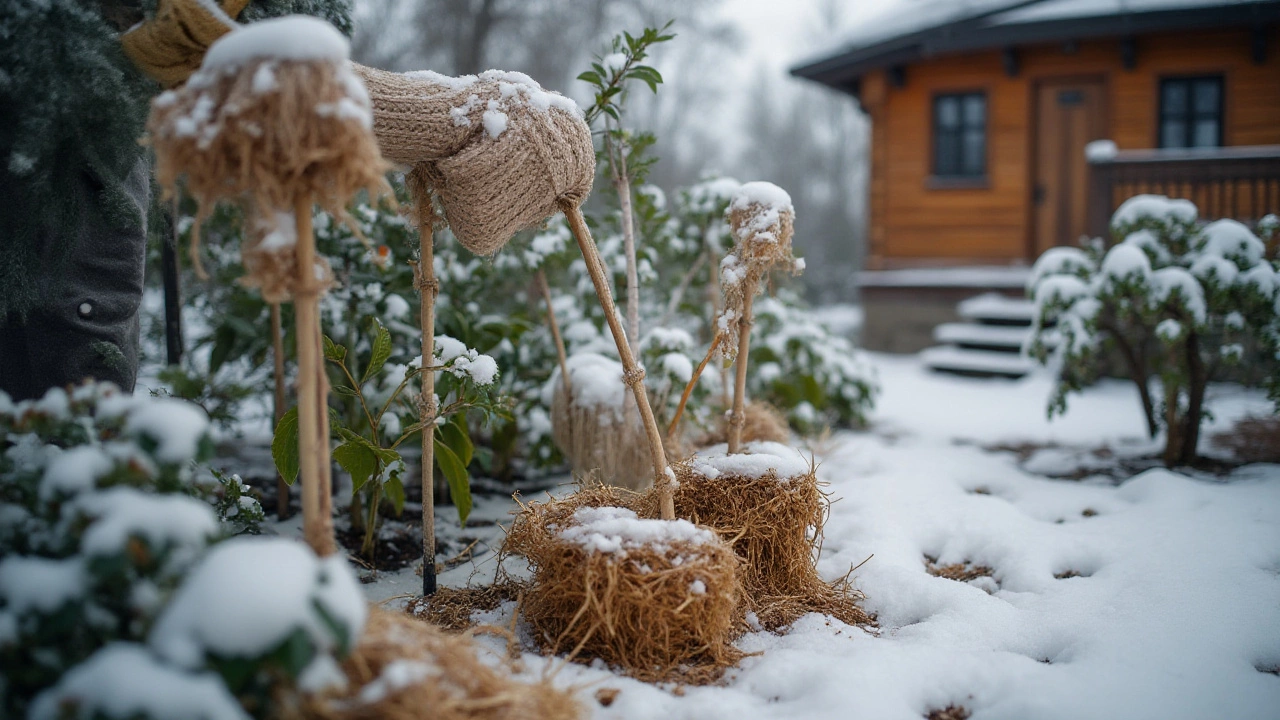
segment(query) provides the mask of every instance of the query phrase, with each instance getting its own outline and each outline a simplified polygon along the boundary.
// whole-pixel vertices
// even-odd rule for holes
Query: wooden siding
[[[863,78],[861,101],[872,120],[869,268],[913,265],[1017,262],[1031,259],[1035,219],[1032,204],[1037,85],[1068,78],[1100,80],[1104,89],[1105,135],[1125,150],[1157,147],[1158,80],[1165,76],[1219,74],[1224,78],[1224,145],[1280,144],[1280,28],[1271,28],[1268,37],[1265,63],[1254,63],[1252,31],[1245,29],[1141,36],[1136,39],[1136,63],[1132,70],[1122,68],[1120,38],[1077,42],[1073,48],[1058,43],[1017,48],[1018,72],[1013,78],[1006,75],[1000,50],[937,58],[905,67],[905,84],[892,88],[887,71],[874,71]],[[987,181],[980,187],[932,188],[932,98],[938,93],[983,90],[987,93]]]

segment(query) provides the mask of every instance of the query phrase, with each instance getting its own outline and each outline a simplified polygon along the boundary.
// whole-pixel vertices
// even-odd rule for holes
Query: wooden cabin
[[[920,268],[1029,265],[1047,247],[1076,243],[1082,235],[1104,233],[1110,212],[1129,194],[1156,192],[1195,199],[1205,217],[1257,218],[1280,209],[1280,2],[1273,0],[1034,0],[1008,1],[902,0],[889,6],[881,24],[869,19],[841,49],[791,70],[793,74],[851,94],[871,119],[871,169],[864,300],[880,286],[890,293],[914,290],[901,269],[923,278]],[[1016,281],[986,288],[1017,294]],[[888,349],[910,351],[919,339]],[[981,288],[950,287],[952,296]],[[874,308],[867,305],[868,325],[875,325]]]

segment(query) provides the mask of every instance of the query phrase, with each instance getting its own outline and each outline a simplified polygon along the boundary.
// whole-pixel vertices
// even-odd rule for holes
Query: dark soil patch
[[[1055,573],[1054,577],[1057,579],[1066,579],[1080,577],[1086,577],[1081,573],[1073,569]]]
[[[967,720],[971,717],[971,713],[967,708],[957,705],[950,705],[945,708],[932,710],[928,714],[924,716],[927,720]]]
[[[414,562],[422,557],[422,541],[420,531],[404,526],[380,527],[377,535],[372,559],[359,555],[364,538],[364,532],[344,523],[335,528],[338,541],[348,552],[352,558],[362,566],[375,571],[396,571]]]
[[[1096,516],[1100,513],[1092,508],[1085,508],[1081,513],[1082,516],[1087,518]]]
[[[1242,463],[1280,463],[1280,416],[1270,417],[1247,417],[1237,422],[1231,430],[1213,435],[1211,441],[1212,446],[1231,452],[1235,459]]]
[[[1265,665],[1255,666],[1258,672],[1280,676],[1280,665],[1267,666]]]
[[[926,571],[931,575],[959,582],[967,582],[982,577],[992,577],[994,572],[991,567],[983,565],[974,565],[968,561],[942,566],[937,565],[937,558],[925,554]]]

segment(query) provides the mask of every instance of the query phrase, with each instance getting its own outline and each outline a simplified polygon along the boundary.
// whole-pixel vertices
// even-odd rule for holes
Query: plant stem
[[[299,277],[295,291],[297,351],[299,374],[298,402],[299,408],[299,446],[304,519],[304,535],[311,548],[320,556],[332,554],[336,548],[334,539],[326,467],[329,463],[327,401],[327,385],[320,362],[321,350],[319,315],[319,290],[315,276],[315,250],[311,219],[311,197],[298,197],[294,208],[297,231],[296,251]]]
[[[634,218],[631,197],[631,186],[626,164],[625,149],[611,139],[612,133],[605,134],[615,190],[619,198],[626,264],[626,310],[628,339],[632,342],[640,342],[639,293]]]
[[[739,346],[736,362],[736,373],[733,400],[733,408],[729,423],[727,438],[729,455],[742,452],[741,441],[742,429],[745,422],[745,407],[746,381],[748,361],[752,311],[752,305],[755,283],[750,277],[744,281],[748,283],[741,316],[738,320],[738,332]]]
[[[284,414],[287,401],[284,376],[285,370],[281,309],[279,303],[271,303],[270,308],[270,319],[272,338],[274,377],[273,414],[277,426]],[[290,516],[290,490],[282,475],[277,472],[276,488],[277,492],[277,518],[282,520]]]
[[[594,241],[579,207],[569,200],[562,200],[561,205],[584,258],[607,322],[615,341],[624,370],[624,380],[631,388],[645,428],[654,469],[654,482],[660,492],[660,512],[663,520],[675,520],[672,484],[660,431],[652,410],[643,381],[643,373],[635,359],[626,336],[619,322],[611,291]]]
[[[536,274],[536,280],[547,308],[548,322],[556,349],[560,368],[562,381],[567,397],[572,398],[572,388],[570,375],[567,365],[567,353],[555,314],[552,302],[549,285],[544,271],[540,268]]]
[[[422,449],[421,469],[423,541],[423,596],[433,595],[438,590],[435,566],[434,479],[434,424],[438,411],[434,398],[435,372],[430,369],[434,363],[434,306],[439,287],[434,274],[433,229],[434,214],[430,193],[415,198],[419,208],[420,258],[417,268],[417,283],[420,294],[421,350],[422,354],[421,393],[419,406],[420,420],[423,424],[421,437]]]

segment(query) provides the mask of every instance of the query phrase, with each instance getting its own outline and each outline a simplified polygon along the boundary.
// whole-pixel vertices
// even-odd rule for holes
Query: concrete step
[[[994,293],[986,293],[957,303],[957,312],[963,319],[989,325],[1030,326],[1034,316],[1034,305],[1026,298],[1012,298]]]
[[[948,344],[968,348],[1020,353],[1023,343],[1031,335],[1027,328],[1015,326],[983,325],[975,323],[945,323],[935,327],[933,334],[935,341],[941,344]]]
[[[1007,352],[961,348],[952,346],[937,346],[921,351],[920,356],[925,366],[933,370],[977,377],[998,377],[1019,378],[1030,372],[1034,367],[1034,361],[1019,354]]]

